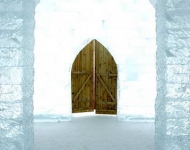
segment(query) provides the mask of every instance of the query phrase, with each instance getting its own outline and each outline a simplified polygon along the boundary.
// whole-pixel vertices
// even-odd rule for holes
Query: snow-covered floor
[[[73,117],[71,121],[67,122],[55,123],[35,123],[35,150],[154,150],[154,123],[146,123],[124,122],[119,122],[115,116],[109,116],[94,115],[90,116]]]

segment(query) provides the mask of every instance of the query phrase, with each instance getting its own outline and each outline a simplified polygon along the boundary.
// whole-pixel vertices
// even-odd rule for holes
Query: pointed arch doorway
[[[86,112],[90,112],[95,110],[96,114],[117,114],[117,66],[114,59],[107,49],[99,42],[97,40],[93,40],[83,48],[79,53],[75,59],[72,66],[71,76],[72,108],[72,112],[75,113]]]

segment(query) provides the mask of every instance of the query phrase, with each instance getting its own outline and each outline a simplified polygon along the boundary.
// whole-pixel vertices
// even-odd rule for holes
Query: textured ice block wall
[[[156,12],[157,22],[157,43],[158,47],[157,52],[157,88],[156,111],[156,127],[155,144],[156,150],[190,150],[190,48],[190,38],[189,40],[190,32],[190,0],[160,0],[157,4]]]
[[[33,150],[33,106],[32,102],[33,90],[33,74],[34,76],[33,67],[33,52],[34,38],[33,34],[34,26],[34,0],[1,0],[0,3],[0,150]]]

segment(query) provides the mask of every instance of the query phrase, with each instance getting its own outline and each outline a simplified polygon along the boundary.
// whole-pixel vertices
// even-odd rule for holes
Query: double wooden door
[[[106,48],[102,44],[96,40],[93,40],[81,50],[77,56],[73,64],[72,69],[71,75],[72,107],[72,113],[85,112],[96,111],[97,114],[117,114],[117,67],[115,62],[113,58]]]

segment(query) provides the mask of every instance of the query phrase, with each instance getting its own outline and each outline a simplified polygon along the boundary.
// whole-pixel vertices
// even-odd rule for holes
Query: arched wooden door
[[[72,67],[71,77],[72,97],[72,113],[81,112],[87,112],[96,110],[96,114],[117,114],[117,69],[116,64],[113,58],[106,48],[100,43],[96,40],[93,40],[80,51],[75,60]]]

